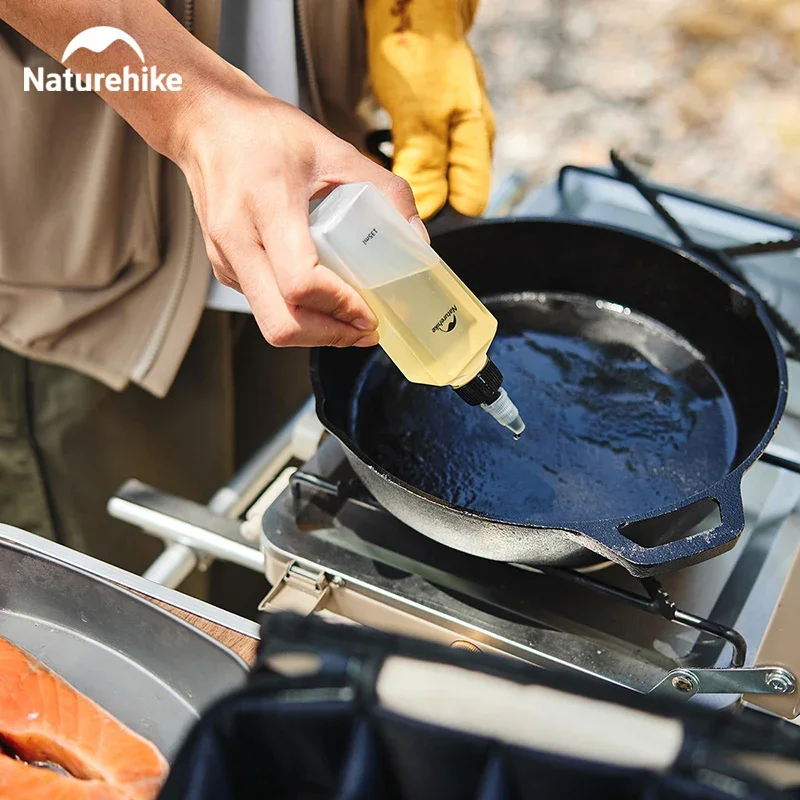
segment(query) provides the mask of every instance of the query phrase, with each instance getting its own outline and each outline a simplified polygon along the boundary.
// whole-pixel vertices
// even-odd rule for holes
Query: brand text
[[[176,73],[167,74],[158,72],[156,66],[145,67],[140,70],[132,70],[126,65],[121,73],[90,73],[83,75],[67,70],[63,73],[46,73],[42,66],[35,71],[28,67],[24,68],[24,91],[28,92],[32,90],[56,92],[99,92],[103,91],[114,92],[180,92],[183,85],[183,77]]]
[[[432,329],[432,333],[436,333],[437,331],[442,330],[444,326],[448,319],[456,314],[457,310],[457,306],[454,305],[448,310]],[[453,325],[448,326],[448,332],[455,326]]]

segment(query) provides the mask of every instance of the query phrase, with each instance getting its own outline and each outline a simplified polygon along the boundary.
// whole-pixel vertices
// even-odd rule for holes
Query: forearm
[[[181,91],[111,91],[102,83],[99,93],[154,149],[179,162],[190,130],[201,118],[210,99],[221,94],[260,92],[255,84],[201,43],[156,0],[0,0],[0,17],[41,49],[60,61],[69,42],[82,31],[97,26],[115,27],[129,34],[140,46],[145,56],[147,67],[155,66],[160,73],[176,73],[182,77]],[[126,64],[132,72],[141,74],[142,63],[128,45],[117,43],[104,52],[97,54],[82,48],[67,60],[71,72],[80,74],[122,73]]]

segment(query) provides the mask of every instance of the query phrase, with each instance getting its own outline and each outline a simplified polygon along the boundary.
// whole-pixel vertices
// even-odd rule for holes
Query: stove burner
[[[536,573],[547,575],[585,588],[654,615],[660,615],[666,620],[725,641],[732,646],[731,667],[742,667],[745,663],[747,644],[743,636],[734,629],[677,608],[667,592],[656,578],[638,578],[646,593],[646,597],[606,583],[588,575],[569,568],[553,567],[528,567],[524,565],[513,565],[517,568],[531,573],[531,581]],[[330,481],[318,475],[299,470],[292,475],[290,482],[292,494],[296,502],[301,499],[303,486],[309,488],[314,492],[343,501],[352,500],[374,513],[389,514],[369,494],[357,479]]]

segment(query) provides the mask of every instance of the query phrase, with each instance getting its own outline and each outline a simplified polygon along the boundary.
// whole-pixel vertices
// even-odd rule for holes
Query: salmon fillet
[[[62,775],[48,769],[39,768],[0,754],[0,798],[11,800],[101,800],[122,800],[126,797],[104,781],[96,780],[80,780],[73,777]]]
[[[88,800],[154,800],[168,772],[168,764],[153,744],[132,731],[37,660],[5,639],[0,638],[0,739],[23,760],[29,762],[51,762],[64,768],[71,777],[16,761],[5,755],[0,760],[0,797],[35,798],[40,792],[42,797],[61,797],[56,792],[62,790],[64,799],[81,798]],[[20,794],[11,794],[7,788],[20,785]]]

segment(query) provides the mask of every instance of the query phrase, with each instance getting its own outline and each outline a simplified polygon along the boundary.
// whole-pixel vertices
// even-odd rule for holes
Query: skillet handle
[[[720,523],[711,530],[702,531],[686,537],[648,547],[634,541],[623,533],[627,525],[618,521],[604,520],[582,527],[581,532],[591,540],[582,542],[588,548],[620,564],[636,577],[647,577],[682,568],[706,560],[730,549],[744,529],[745,521],[741,490],[741,473],[733,473],[706,493],[696,497],[668,514],[630,524],[631,528],[652,524],[663,525],[665,516],[683,515],[696,505],[714,503],[719,509]]]

